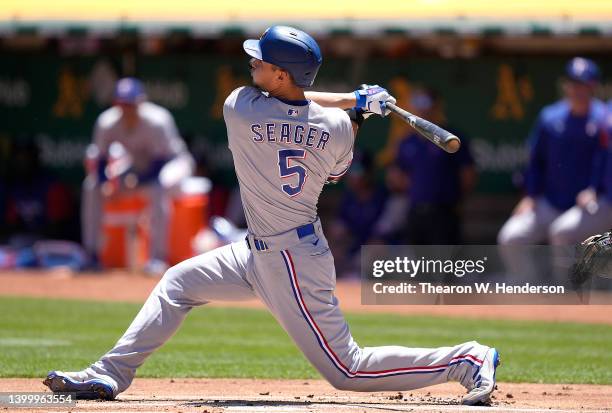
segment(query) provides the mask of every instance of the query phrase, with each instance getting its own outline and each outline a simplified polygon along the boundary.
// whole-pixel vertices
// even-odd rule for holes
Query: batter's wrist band
[[[354,91],[356,98],[356,107],[359,108],[365,108],[367,101],[367,92],[364,90],[357,90],[355,91]]]
[[[351,120],[352,121],[356,123],[360,128],[365,119],[363,115],[363,109],[357,107],[345,110]]]

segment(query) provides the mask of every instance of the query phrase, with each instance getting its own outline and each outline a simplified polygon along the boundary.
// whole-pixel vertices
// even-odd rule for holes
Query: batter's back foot
[[[67,373],[59,371],[50,371],[43,382],[48,388],[54,392],[72,393],[76,393],[76,399],[97,400],[97,399],[108,400],[114,400],[116,392],[112,384],[100,378],[89,378],[86,374],[81,372]]]

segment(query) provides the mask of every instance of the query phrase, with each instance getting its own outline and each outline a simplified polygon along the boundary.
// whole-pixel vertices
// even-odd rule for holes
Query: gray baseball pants
[[[565,211],[561,211],[551,206],[549,202],[543,198],[537,198],[534,210],[510,217],[499,232],[498,241],[499,245],[510,245],[539,244],[547,241],[553,245],[568,245],[575,244],[594,234],[604,232],[612,226],[612,206],[603,199],[587,208],[575,206]]]
[[[238,301],[258,297],[267,307],[314,367],[336,388],[357,391],[398,391],[419,388],[453,380],[468,385],[478,373],[484,356],[488,348],[473,341],[450,347],[428,348],[414,348],[398,346],[360,347],[352,337],[334,294],[335,282],[334,261],[318,220],[314,223],[276,236],[259,238],[249,235],[247,240],[231,244],[187,260],[169,269],[157,285],[128,329],[112,349],[85,371],[91,376],[103,377],[115,383],[118,393],[127,389],[134,377],[136,370],[146,358],[170,338],[192,308],[213,301]]]

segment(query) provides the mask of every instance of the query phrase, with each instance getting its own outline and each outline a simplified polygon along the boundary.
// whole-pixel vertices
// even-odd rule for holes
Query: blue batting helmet
[[[588,59],[580,57],[575,57],[568,62],[566,68],[566,74],[569,79],[579,82],[586,83],[596,82],[599,81],[600,75],[600,71],[596,63]]]
[[[275,65],[289,72],[293,78],[296,85],[303,88],[312,86],[313,82],[322,63],[322,55],[318,44],[311,36],[304,32],[288,26],[272,26],[266,30],[259,40],[251,39],[245,41],[243,47],[247,54],[261,60]]]

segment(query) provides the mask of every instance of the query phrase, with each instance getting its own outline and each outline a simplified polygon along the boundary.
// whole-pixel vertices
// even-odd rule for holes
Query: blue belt
[[[312,235],[315,233],[315,229],[313,224],[311,223],[310,223],[297,228],[296,229],[297,235],[298,233],[298,238],[301,239],[307,236]]]
[[[310,235],[315,234],[315,229],[313,224],[309,223],[299,227],[295,229],[299,239],[301,239]],[[261,251],[265,251],[269,249],[267,245],[264,241],[260,239],[254,238],[254,242],[256,250]],[[248,236],[246,239],[249,249],[251,249],[251,246],[248,241]]]

